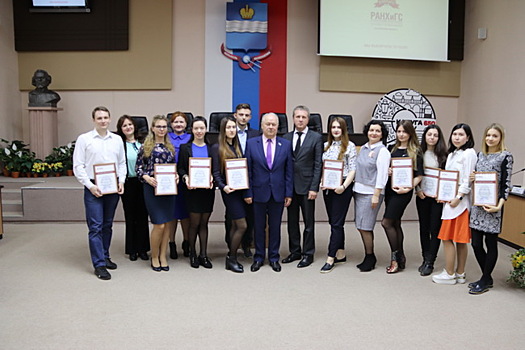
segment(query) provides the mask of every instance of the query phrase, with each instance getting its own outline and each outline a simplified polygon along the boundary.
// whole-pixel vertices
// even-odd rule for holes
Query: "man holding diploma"
[[[90,252],[95,275],[101,280],[110,280],[111,276],[107,269],[116,269],[117,265],[111,261],[109,251],[112,235],[112,225],[120,194],[124,193],[124,184],[127,172],[125,154],[122,140],[119,136],[108,131],[110,120],[110,113],[108,109],[100,106],[95,108],[92,113],[94,129],[79,136],[77,140],[73,156],[73,168],[76,178],[84,187],[84,201],[86,217],[89,232],[88,236]],[[115,164],[116,174],[118,180],[117,193],[103,195],[101,190],[95,183],[94,164]]]

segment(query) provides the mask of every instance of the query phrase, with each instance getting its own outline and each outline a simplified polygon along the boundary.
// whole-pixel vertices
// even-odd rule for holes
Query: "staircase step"
[[[5,221],[9,221],[9,219],[19,219],[24,217],[23,213],[18,211],[4,211],[3,214],[3,218]]]
[[[21,190],[19,189],[2,189],[2,199],[4,203],[7,200],[21,200],[22,196]]]

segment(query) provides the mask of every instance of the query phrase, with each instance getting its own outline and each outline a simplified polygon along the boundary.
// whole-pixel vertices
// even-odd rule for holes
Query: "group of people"
[[[432,277],[433,282],[441,284],[465,283],[465,264],[470,240],[482,273],[481,279],[468,285],[470,294],[482,294],[493,286],[492,274],[497,258],[497,237],[501,229],[502,209],[509,192],[513,161],[512,155],[505,148],[503,127],[498,124],[489,125],[484,132],[482,150],[476,155],[471,127],[462,123],[455,125],[447,143],[440,127],[434,124],[426,127],[420,142],[411,121],[404,120],[397,122],[395,143],[387,148],[388,130],[383,122],[373,119],[365,125],[363,132],[368,140],[359,150],[349,139],[346,122],[342,117],[330,118],[327,139],[323,144],[322,135],[308,128],[310,112],[306,106],[297,106],[293,111],[294,130],[281,137],[277,136],[278,118],[274,113],[263,114],[260,131],[249,128],[251,109],[248,104],[239,104],[232,116],[221,120],[218,142],[212,145],[207,140],[207,120],[197,116],[190,122],[183,112],[175,112],[169,119],[159,115],[153,118],[150,130],[142,144],[133,118],[124,115],[117,122],[117,136],[109,131],[110,113],[105,107],[97,107],[93,112],[94,130],[79,136],[73,157],[75,175],[85,187],[84,198],[89,235],[89,243],[95,274],[99,279],[111,279],[108,269],[117,269],[109,254],[113,218],[120,194],[123,202],[126,224],[126,252],[131,260],[149,260],[153,271],[169,271],[167,252],[173,260],[178,257],[175,241],[176,224],[180,220],[183,233],[182,249],[192,268],[213,268],[207,253],[208,225],[215,198],[215,188],[219,189],[226,209],[225,222],[228,247],[225,269],[242,274],[244,268],[237,258],[237,251],[242,247],[245,257],[251,257],[252,238],[255,249],[251,271],[256,273],[267,259],[273,271],[281,272],[281,265],[298,261],[297,268],[303,268],[313,264],[315,249],[315,201],[321,189],[330,227],[327,259],[320,272],[331,272],[337,264],[346,262],[344,225],[352,197],[355,205],[355,225],[361,236],[364,248],[364,259],[357,267],[364,272],[374,270],[377,261],[374,251],[374,229],[378,213],[384,201],[385,209],[381,222],[391,250],[391,257],[385,273],[393,274],[405,269],[404,235],[401,223],[404,212],[415,193],[417,210],[419,216],[422,263],[419,269],[421,276],[432,275],[441,240],[444,247],[445,269]],[[420,185],[426,168],[456,170],[459,175],[457,196],[449,202],[441,202],[425,195]],[[498,173],[498,205],[471,206],[469,196],[476,171]],[[155,196],[155,164],[177,164],[178,195]],[[119,186],[117,193],[102,195],[94,180],[93,165],[114,163]],[[190,158],[212,158],[212,176],[208,188],[192,188],[189,181]],[[243,158],[247,161],[249,189],[237,190],[229,186],[226,177],[226,160]],[[411,158],[413,166],[412,187],[398,187],[391,184],[391,158]],[[334,188],[320,187],[324,160],[343,161],[342,184]],[[287,207],[289,254],[280,261],[281,220]],[[305,230],[300,229],[301,214]],[[149,233],[148,216],[153,228]],[[266,231],[268,227],[268,244],[266,250]]]

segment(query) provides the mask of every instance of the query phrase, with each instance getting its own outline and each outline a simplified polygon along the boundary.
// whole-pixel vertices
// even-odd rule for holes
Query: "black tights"
[[[404,235],[403,231],[401,227],[401,219],[395,219],[383,218],[381,223],[384,229],[392,252],[397,251],[400,253],[403,253],[403,245]]]
[[[498,235],[472,229],[471,228],[472,238],[472,247],[474,251],[476,259],[482,271],[482,278],[479,280],[485,284],[490,284],[494,282],[491,275],[497,262],[498,254]],[[483,243],[483,237],[485,238],[486,252]]]
[[[231,228],[229,234],[229,256],[236,256],[237,252],[247,228],[247,223],[245,217],[240,219],[234,220],[231,221]]]
[[[196,239],[198,234],[199,239],[200,249],[200,253],[199,255],[204,257],[207,256],[208,229],[208,223],[211,213],[194,213],[190,212],[189,242],[191,254],[196,255]]]

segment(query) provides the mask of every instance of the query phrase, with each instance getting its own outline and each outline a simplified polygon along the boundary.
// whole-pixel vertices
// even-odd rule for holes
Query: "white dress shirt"
[[[124,183],[126,176],[126,161],[124,148],[122,138],[115,134],[108,131],[105,137],[100,136],[96,129],[95,129],[80,135],[77,139],[73,156],[73,167],[74,173],[78,181],[87,188],[90,189],[96,185],[90,180],[94,179],[94,171],[93,166],[99,164],[114,163],[116,170],[119,183]]]

